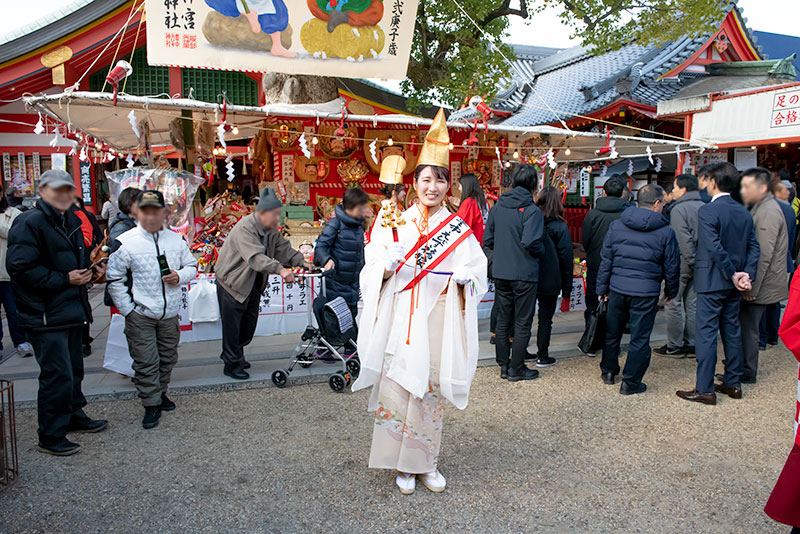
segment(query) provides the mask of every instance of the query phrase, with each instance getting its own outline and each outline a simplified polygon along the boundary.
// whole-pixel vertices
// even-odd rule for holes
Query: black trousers
[[[496,329],[496,360],[499,365],[508,365],[511,373],[518,374],[522,371],[527,353],[527,348],[531,334],[532,321],[536,306],[536,290],[537,286],[536,282],[501,280],[497,279],[495,283],[496,292],[495,297],[495,305],[498,309],[498,313]],[[508,339],[513,336],[513,348]]]
[[[588,328],[589,319],[598,305],[598,298],[596,291],[597,271],[587,270],[586,275],[586,292],[585,297],[586,309],[584,313],[585,323],[585,328]]]
[[[627,357],[623,373],[623,381],[627,386],[635,388],[639,386],[650,362],[651,356],[651,348],[649,343],[658,307],[658,296],[648,297],[639,297],[624,295],[611,291],[608,298],[608,308],[606,320],[606,335],[600,367],[603,373],[619,374],[620,368],[619,364],[620,344],[626,324],[630,321],[631,334]]]
[[[222,325],[222,352],[220,357],[228,366],[237,366],[242,364],[244,360],[244,348],[252,341],[257,324],[261,292],[261,278],[259,274],[246,300],[242,303],[238,302],[234,297],[217,283],[217,294]]]
[[[747,379],[756,379],[758,369],[760,326],[767,306],[762,304],[756,304],[742,300],[740,307],[739,320],[741,328],[743,363],[742,368],[742,378]]]
[[[87,418],[82,409],[87,403],[80,387],[84,376],[84,368],[82,348],[82,325],[69,328],[49,331],[27,330],[27,337],[33,347],[40,370],[37,408],[38,412],[38,431],[40,443],[46,445],[65,437],[67,428],[73,417],[80,419]]]
[[[540,295],[537,296],[539,309],[538,314],[537,339],[538,357],[541,358],[549,356],[549,349],[552,331],[552,320],[557,307],[558,295]]]

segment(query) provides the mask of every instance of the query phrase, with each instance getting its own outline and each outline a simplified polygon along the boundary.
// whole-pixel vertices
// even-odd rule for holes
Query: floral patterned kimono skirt
[[[386,355],[380,381],[380,388],[369,463],[370,468],[393,469],[404,473],[419,474],[435,471],[441,443],[443,415],[446,401],[440,392],[439,375],[446,295],[441,295],[430,315],[429,323],[430,341],[430,361],[429,388],[421,399],[415,397],[385,375],[391,361],[392,355]]]

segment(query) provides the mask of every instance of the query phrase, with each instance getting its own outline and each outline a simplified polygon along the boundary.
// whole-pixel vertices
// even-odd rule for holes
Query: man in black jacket
[[[523,164],[515,168],[511,178],[513,189],[501,195],[496,206],[490,211],[484,235],[483,248],[491,261],[491,275],[495,281],[495,297],[499,312],[496,329],[496,360],[501,369],[501,378],[511,381],[536,379],[540,373],[534,369],[528,368],[525,364],[533,317],[535,309],[539,268],[539,257],[542,253],[544,221],[541,212],[534,204],[532,195],[538,183],[537,173],[533,165]],[[509,339],[513,335],[513,352]]]
[[[81,230],[81,222],[74,212],[73,200],[74,186],[72,177],[63,170],[50,170],[41,175],[39,186],[41,198],[32,209],[17,217],[9,232],[6,265],[14,286],[20,320],[33,346],[40,369],[38,399],[39,451],[64,457],[78,452],[81,446],[66,439],[67,432],[97,432],[106,428],[107,420],[91,420],[81,409],[87,404],[80,387],[83,377],[82,326],[92,319],[86,285],[97,273],[91,269]]]
[[[637,207],[628,208],[610,227],[603,244],[602,257],[597,279],[597,293],[608,302],[606,333],[601,365],[602,379],[605,384],[613,385],[619,372],[620,343],[626,323],[630,321],[631,337],[620,392],[624,395],[643,393],[647,388],[642,379],[649,365],[651,354],[649,342],[654,324],[662,281],[665,281],[665,295],[669,302],[675,297],[679,288],[680,263],[679,248],[674,232],[661,212],[664,204],[664,191],[659,185],[649,184],[639,190]]]
[[[596,290],[597,276],[601,261],[601,252],[605,238],[611,223],[619,219],[622,213],[628,206],[627,201],[621,197],[628,187],[625,180],[617,175],[608,179],[603,186],[603,196],[597,199],[594,208],[587,213],[583,223],[581,240],[586,253],[586,304],[585,319],[587,327],[590,318],[598,303]]]

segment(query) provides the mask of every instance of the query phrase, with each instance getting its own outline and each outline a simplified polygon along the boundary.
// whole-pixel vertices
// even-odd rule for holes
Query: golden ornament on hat
[[[440,108],[425,138],[417,163],[417,167],[422,166],[437,166],[449,169],[450,140],[447,128],[446,121],[443,109]]]
[[[406,161],[402,156],[394,155],[384,157],[381,167],[379,181],[386,184],[396,185],[397,184],[402,184],[403,180],[403,172],[406,166]]]

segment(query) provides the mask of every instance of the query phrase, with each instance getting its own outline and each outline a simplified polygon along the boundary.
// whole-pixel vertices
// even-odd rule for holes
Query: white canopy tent
[[[70,129],[88,134],[119,151],[131,151],[137,148],[139,141],[132,127],[129,113],[133,110],[137,121],[147,117],[150,129],[150,142],[153,147],[170,147],[170,122],[177,118],[205,121],[217,126],[221,119],[222,107],[217,104],[182,98],[143,97],[120,94],[115,106],[111,93],[68,91],[52,95],[28,96],[23,99],[28,107],[66,125]],[[260,107],[227,105],[227,123],[238,127],[238,134],[226,133],[226,140],[251,138],[261,129],[265,129],[264,120],[270,117],[315,119],[322,121],[339,121],[344,114],[347,122],[389,127],[394,126],[427,128],[432,120],[408,115],[348,115],[343,98],[326,103],[303,105],[274,104]],[[556,158],[560,163],[594,161],[602,162],[612,160],[610,154],[599,155],[596,151],[606,145],[606,133],[576,131],[548,126],[514,127],[489,124],[487,130],[501,133],[507,137],[511,150],[532,138],[541,141],[532,143],[540,153],[547,152],[548,147],[557,150]],[[617,155],[612,161],[635,157],[701,151],[714,146],[702,141],[691,142],[651,137],[613,135]],[[447,122],[450,129],[473,130],[474,123],[460,121]],[[479,125],[478,133],[484,132],[484,125]],[[192,112],[188,118],[184,111]]]

